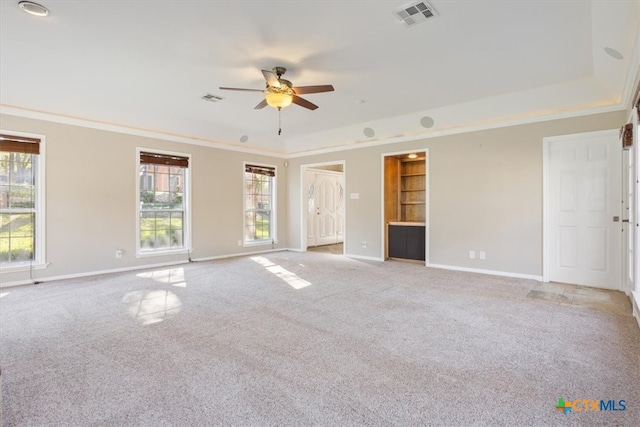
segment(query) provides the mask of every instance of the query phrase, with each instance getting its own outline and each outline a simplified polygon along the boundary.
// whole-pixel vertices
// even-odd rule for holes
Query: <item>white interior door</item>
[[[307,194],[307,246],[313,246],[339,243],[343,241],[344,231],[344,174],[335,172],[318,170],[307,170],[305,174],[305,190]]]
[[[621,184],[621,148],[616,133],[607,131],[551,139],[548,149],[548,192],[547,196],[549,229],[548,256],[548,279],[553,281],[611,289],[621,289],[621,237],[622,233],[621,210],[622,191]]]
[[[316,204],[316,196],[315,173],[310,170],[306,170],[304,176],[304,193],[306,196],[306,216],[305,214],[306,222],[306,243],[307,247],[317,246],[316,235],[317,237]]]

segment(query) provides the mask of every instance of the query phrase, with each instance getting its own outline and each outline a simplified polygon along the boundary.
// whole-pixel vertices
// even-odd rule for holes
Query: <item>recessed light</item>
[[[625,57],[618,51],[610,47],[605,47],[604,50],[607,54],[613,58],[619,60],[621,60]]]
[[[244,135],[240,137],[240,142],[243,143],[247,142],[249,138],[247,135]]]
[[[27,13],[31,14],[36,16],[45,17],[49,15],[49,10],[45,7],[37,3],[29,1],[20,1],[18,4],[21,9]]]
[[[363,129],[363,132],[366,137],[371,138],[375,136],[375,132],[374,129],[368,127]]]

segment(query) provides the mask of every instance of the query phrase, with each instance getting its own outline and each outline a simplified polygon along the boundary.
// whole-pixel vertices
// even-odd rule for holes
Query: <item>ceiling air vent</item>
[[[433,7],[428,2],[422,1],[420,2],[414,2],[407,4],[393,12],[396,17],[403,22],[408,27],[424,22],[429,18],[433,17],[438,14]]]
[[[223,100],[224,98],[220,96],[210,94],[206,94],[201,98],[207,101],[213,102],[217,102]]]

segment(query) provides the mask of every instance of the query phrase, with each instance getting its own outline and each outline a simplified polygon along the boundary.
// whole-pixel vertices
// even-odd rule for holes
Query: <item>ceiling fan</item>
[[[286,68],[278,66],[272,69],[272,71],[262,70],[263,75],[266,81],[266,89],[251,89],[241,88],[221,87],[218,89],[225,90],[246,91],[263,92],[266,98],[253,108],[256,109],[261,109],[268,105],[280,110],[287,107],[293,103],[311,110],[316,110],[318,106],[303,98],[297,95],[319,93],[334,91],[334,87],[330,85],[300,86],[295,88],[289,80],[281,78],[286,71]]]

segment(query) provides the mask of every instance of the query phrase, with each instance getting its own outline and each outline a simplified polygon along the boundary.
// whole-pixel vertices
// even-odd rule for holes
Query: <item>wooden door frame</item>
[[[347,228],[346,230],[347,216],[346,192],[347,184],[347,166],[345,160],[338,160],[336,161],[331,161],[318,163],[304,164],[300,166],[300,203],[301,208],[300,215],[301,251],[306,252],[307,250],[307,220],[306,216],[307,210],[307,205],[308,201],[304,186],[304,180],[307,170],[324,166],[337,165],[342,165],[342,169],[345,201],[344,206],[343,225],[343,255],[347,253]]]
[[[543,137],[543,160],[542,164],[543,170],[543,243],[542,247],[543,251],[543,265],[542,278],[543,282],[549,282],[550,270],[550,261],[549,257],[550,249],[550,214],[550,203],[548,199],[550,197],[549,184],[550,177],[549,156],[551,143],[583,138],[604,137],[613,138],[618,140],[619,130],[617,129],[606,130],[547,137]],[[620,270],[621,283],[618,284],[618,289],[623,289],[621,288],[625,273],[622,269],[623,264],[622,259],[624,252],[621,252],[620,263],[618,267]],[[620,198],[626,195],[620,194]],[[624,241],[620,243],[624,246]]]

